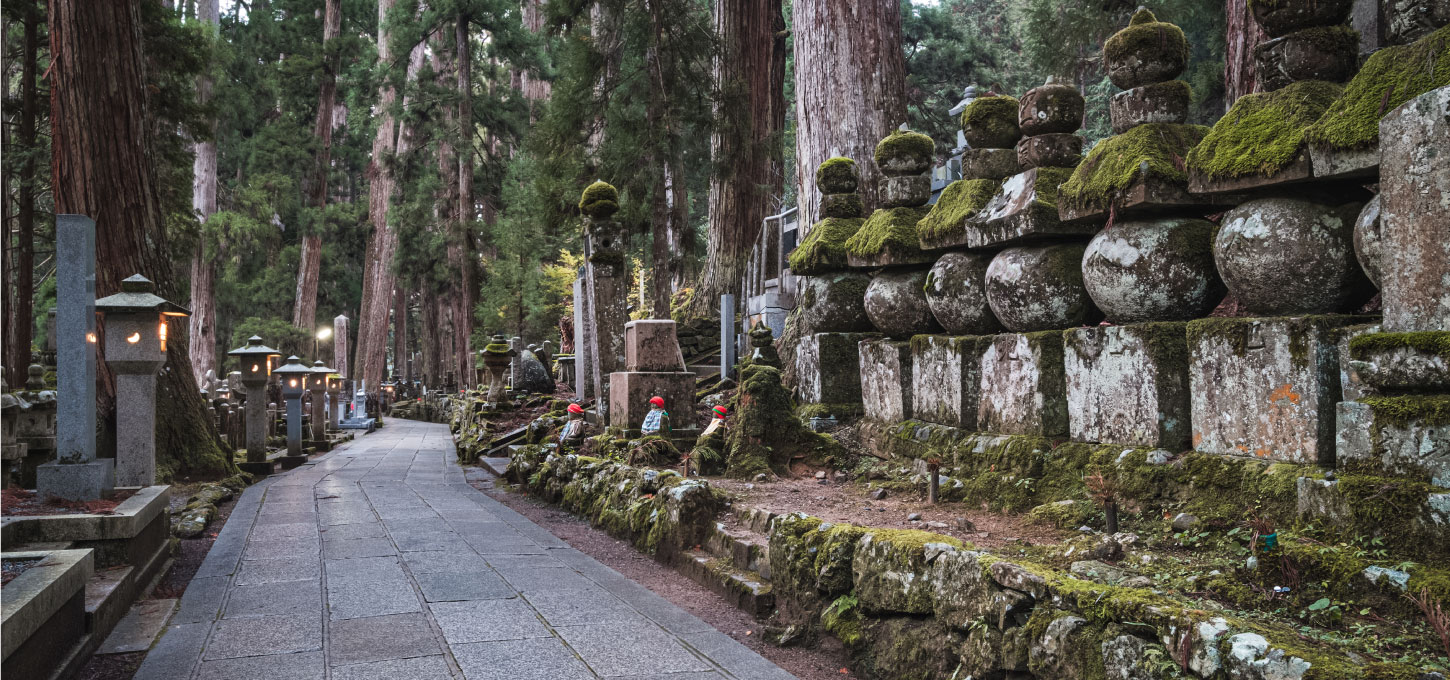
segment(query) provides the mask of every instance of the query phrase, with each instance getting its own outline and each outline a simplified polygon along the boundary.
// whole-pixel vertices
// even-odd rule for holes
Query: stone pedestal
[[[156,375],[154,370],[143,373],[117,373],[116,378],[116,400],[118,405],[118,412],[124,409],[125,416],[117,418],[116,438],[115,481],[117,485],[128,487],[153,485],[156,481],[155,464]]]
[[[637,431],[650,407],[649,400],[656,395],[665,400],[665,410],[671,414],[671,426],[675,432],[692,429],[694,425],[693,403],[696,373],[688,371],[666,372],[618,372],[610,374],[609,391],[610,406],[608,417],[609,425]]]
[[[286,431],[287,455],[281,458],[282,469],[289,469],[294,468],[306,461],[307,457],[303,449],[302,441],[303,429],[301,396],[285,399],[286,411]]]
[[[910,343],[876,338],[859,342],[859,364],[863,409],[867,418],[889,423],[899,422],[913,417],[913,366]]]
[[[1450,85],[1419,96],[1386,115],[1381,122],[1381,181],[1383,250],[1385,257],[1383,276],[1384,322],[1387,331],[1450,331],[1450,250],[1450,177],[1445,165],[1450,155]]]
[[[1337,464],[1344,468],[1379,475],[1388,474],[1423,478],[1440,487],[1450,486],[1450,424],[1434,421],[1432,414],[1436,404],[1446,402],[1450,397],[1431,395],[1404,395],[1372,399],[1362,402],[1342,402],[1337,405]],[[1419,414],[1405,417],[1404,413]]]
[[[1360,320],[1352,316],[1327,316],[1197,320],[1189,323],[1187,333],[1194,449],[1205,453],[1248,456],[1291,463],[1333,465],[1335,460],[1335,406],[1339,396],[1340,373],[1337,347],[1342,328]]]
[[[1107,326],[1075,329],[1064,332],[1064,360],[1070,435],[1074,441],[1096,442],[1155,447],[1178,451],[1188,448],[1191,436],[1187,354],[1185,340],[1186,322],[1164,322],[1121,326]]]
[[[264,476],[271,473],[272,465],[267,459],[267,434],[268,410],[265,396],[266,390],[266,375],[262,374],[259,380],[245,380],[246,394],[244,410],[245,442],[247,453],[247,461],[239,464],[239,468],[255,476]]]
[[[859,404],[862,398],[859,364],[859,343],[863,340],[880,336],[873,333],[820,333],[804,338],[798,348],[796,357],[797,375],[797,390],[802,403]]]
[[[981,394],[977,425],[980,430],[993,433],[1050,436],[1065,436],[1068,432],[1068,418],[1063,358],[1063,335],[1058,330],[1024,334],[1002,334],[995,336],[983,355],[981,370]]]
[[[912,410],[913,418],[967,430],[976,430],[981,390],[981,360],[986,348],[992,341],[993,336],[965,336],[921,335],[911,340],[912,362]]]
[[[674,371],[683,370],[685,365],[676,334],[676,322],[668,320],[637,320],[626,323],[624,329],[626,371]]]

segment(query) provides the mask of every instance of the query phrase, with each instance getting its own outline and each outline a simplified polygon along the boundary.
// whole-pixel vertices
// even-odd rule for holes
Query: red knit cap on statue
[[[574,414],[580,414],[584,412],[584,409],[580,405],[575,403],[571,403],[567,408],[567,412]]]
[[[661,396],[655,396],[650,399],[649,403],[654,406],[657,406],[663,408],[665,402]]]
[[[712,409],[718,418],[724,418],[727,414],[727,410],[725,406],[721,405],[717,405]]]

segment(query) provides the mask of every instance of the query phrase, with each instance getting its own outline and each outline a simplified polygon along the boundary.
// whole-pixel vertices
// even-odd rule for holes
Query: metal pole
[[[736,362],[735,329],[735,296],[731,294],[722,294],[720,303],[721,321],[720,329],[721,333],[720,377],[721,381],[730,376]]]

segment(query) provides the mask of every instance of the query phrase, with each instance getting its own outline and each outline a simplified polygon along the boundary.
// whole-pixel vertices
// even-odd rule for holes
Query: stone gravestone
[[[77,215],[57,215],[56,232],[57,282],[57,377],[59,392],[67,397],[58,401],[56,462],[42,465],[37,469],[37,490],[42,497],[52,496],[70,500],[94,500],[110,493],[114,485],[114,460],[96,458],[96,342],[95,299],[95,222],[88,217]]]
[[[345,378],[349,376],[349,319],[344,315],[339,315],[333,320],[334,334],[334,349],[333,364],[337,373]]]
[[[509,381],[510,385],[517,389],[521,374],[522,355],[527,349],[523,341],[520,337],[516,336],[509,340],[509,346],[514,352],[510,365]]]
[[[588,340],[592,333],[592,316],[589,311],[589,303],[585,278],[581,277],[574,281],[574,344],[575,352],[572,382],[577,398],[582,400],[594,396],[592,378],[592,348]]]
[[[676,338],[674,321],[662,320],[636,320],[625,325],[626,371],[610,373],[610,380],[608,421],[610,425],[628,429],[639,428],[650,409],[649,400],[656,395],[664,398],[666,411],[676,414],[673,439],[694,442],[699,430],[693,426],[693,413],[695,373],[686,369]]]

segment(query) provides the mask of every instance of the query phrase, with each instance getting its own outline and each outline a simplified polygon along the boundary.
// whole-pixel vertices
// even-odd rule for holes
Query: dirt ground
[[[781,648],[764,643],[761,638],[761,624],[719,596],[690,580],[669,567],[639,552],[632,546],[590,526],[587,522],[565,511],[519,493],[511,492],[487,482],[474,482],[486,493],[543,527],[572,546],[696,616],[803,680],[820,680],[858,677],[846,668],[846,651],[835,638],[827,638],[817,647]]]

